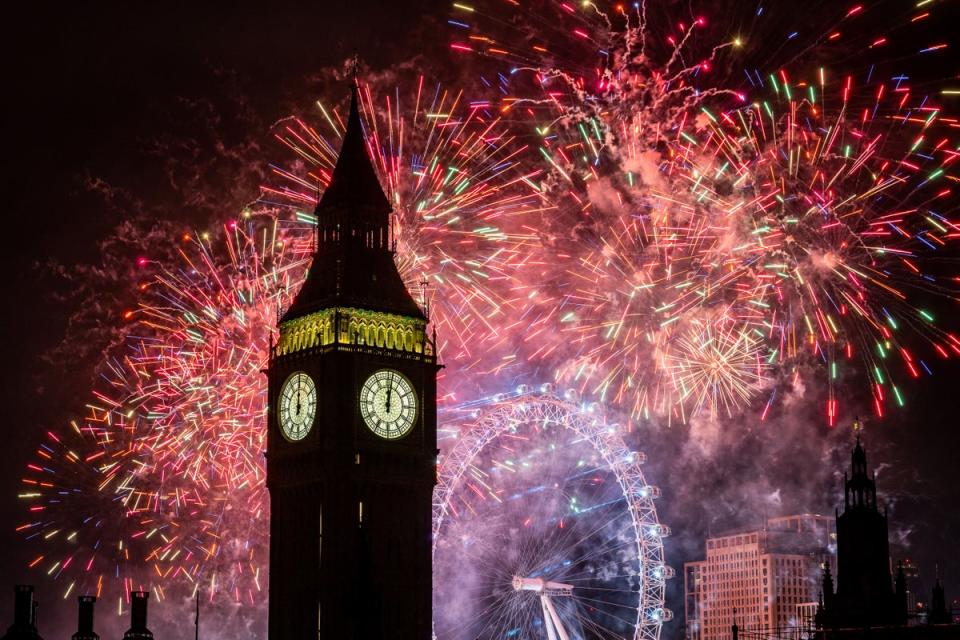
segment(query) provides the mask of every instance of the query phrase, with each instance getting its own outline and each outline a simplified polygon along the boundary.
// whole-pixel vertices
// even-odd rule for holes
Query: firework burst
[[[822,68],[807,81],[791,80],[785,68],[764,76],[749,70],[750,90],[727,90],[708,79],[720,56],[730,63],[743,43],[739,37],[703,44],[704,18],[672,22],[654,38],[646,2],[603,12],[595,3],[547,5],[557,11],[557,20],[526,22],[512,46],[504,28],[475,8],[455,5],[461,14],[476,14],[470,22],[451,20],[456,30],[470,32],[467,42],[455,34],[453,49],[511,66],[500,78],[503,111],[514,113],[514,124],[534,132],[548,174],[542,183],[552,206],[539,228],[545,256],[535,279],[520,284],[530,304],[524,311],[536,336],[564,336],[566,340],[530,341],[524,355],[553,369],[557,379],[627,409],[634,418],[662,417],[684,421],[704,410],[729,415],[759,405],[765,419],[780,389],[794,385],[814,365],[828,370],[827,421],[834,425],[838,411],[836,380],[869,378],[876,414],[883,415],[885,402],[904,403],[890,363],[897,358],[912,378],[930,371],[928,362],[912,354],[911,342],[926,341],[940,358],[955,350],[956,338],[934,326],[924,296],[955,296],[953,282],[924,269],[955,235],[950,165],[956,157],[955,120],[944,116],[930,95],[914,95],[902,74],[883,80],[871,65],[861,77],[832,77]],[[727,345],[705,353],[683,366],[696,344]],[[860,6],[836,18],[843,23],[862,15]],[[841,33],[828,30],[822,40],[832,43]],[[767,390],[767,405],[754,401]],[[572,60],[552,53],[581,54]],[[843,372],[840,359],[854,363]],[[726,352],[725,367],[715,358]]]
[[[870,384],[876,413],[882,417],[884,403],[904,404],[896,379],[932,371],[924,357],[945,357],[958,349],[957,337],[939,328],[927,306],[935,296],[956,297],[955,280],[924,271],[960,232],[951,219],[957,208],[951,198],[951,165],[956,158],[955,119],[945,117],[928,96],[915,96],[897,81],[880,81],[857,88],[851,76],[831,85],[823,68],[812,81],[791,81],[783,70],[767,79],[773,96],[716,116],[706,110],[699,143],[684,146],[687,192],[700,207],[715,239],[703,261],[720,266],[737,288],[742,308],[756,307],[763,312],[745,322],[768,341],[769,361],[790,367],[816,359],[825,364],[829,380],[828,421],[833,424],[838,412],[834,382],[844,376],[842,360]],[[926,343],[928,356],[916,356],[910,344]]]
[[[263,532],[268,516],[264,480],[265,386],[261,370],[279,305],[300,285],[308,257],[295,229],[278,233],[277,220],[248,215],[240,222],[229,222],[218,234],[223,244],[205,234],[184,236],[175,262],[139,260],[142,269],[153,274],[144,286],[140,306],[124,314],[128,327],[124,348],[106,362],[85,416],[60,433],[51,430],[24,478],[22,498],[30,501],[30,520],[19,528],[27,538],[39,540],[42,552],[31,564],[66,582],[64,597],[74,591],[118,596],[120,611],[131,588],[150,588],[159,599],[167,596],[167,589],[227,594],[233,601],[255,603],[266,580],[261,571],[266,549]]]

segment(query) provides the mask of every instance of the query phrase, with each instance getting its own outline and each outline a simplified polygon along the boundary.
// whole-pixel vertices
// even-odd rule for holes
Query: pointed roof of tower
[[[866,468],[866,457],[865,450],[862,445],[859,432],[856,437],[856,441],[854,449],[852,453],[852,457],[855,473],[857,468],[857,462],[861,463],[864,469]]]
[[[304,284],[281,319],[281,323],[325,309],[342,307],[389,313],[425,320],[425,316],[408,291],[397,268],[389,245],[391,205],[382,188],[368,153],[359,111],[358,88],[355,81],[351,88],[351,105],[341,148],[330,182],[319,201],[315,211],[318,222],[318,246]]]
[[[367,151],[358,102],[358,86],[354,81],[351,86],[351,99],[350,110],[341,148],[330,182],[319,203],[318,209],[337,207],[346,207],[355,211],[390,212],[392,208],[383,191]]]

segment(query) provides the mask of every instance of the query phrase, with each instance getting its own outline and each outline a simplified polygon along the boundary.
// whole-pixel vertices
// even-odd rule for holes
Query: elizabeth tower
[[[427,319],[406,288],[394,263],[390,202],[384,195],[368,155],[354,87],[347,126],[333,175],[317,207],[317,248],[304,285],[279,321],[279,337],[271,352],[267,373],[269,390],[267,476],[271,507],[269,601],[269,640],[370,639],[429,640],[431,633],[432,601],[431,519],[436,457],[436,360],[434,342],[427,337]]]

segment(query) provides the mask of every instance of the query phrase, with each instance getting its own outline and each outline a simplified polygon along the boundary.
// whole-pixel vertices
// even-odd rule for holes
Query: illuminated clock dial
[[[372,432],[385,439],[398,439],[407,434],[413,427],[417,412],[417,396],[409,380],[398,372],[390,370],[380,370],[371,375],[365,382],[360,392],[359,402],[361,414],[365,423]]]
[[[316,411],[317,396],[314,382],[309,375],[303,372],[295,372],[288,377],[281,387],[279,401],[279,421],[282,433],[290,441],[298,441],[306,437],[312,427]]]

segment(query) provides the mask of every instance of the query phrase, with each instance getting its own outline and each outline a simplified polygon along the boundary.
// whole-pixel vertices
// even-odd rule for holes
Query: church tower
[[[829,573],[824,574],[824,622],[830,627],[862,627],[900,624],[906,614],[905,610],[901,611],[891,585],[887,519],[886,512],[879,509],[877,502],[876,478],[869,473],[865,451],[858,436],[851,458],[851,473],[844,478],[844,512],[837,515],[837,591],[833,594]]]
[[[306,281],[279,322],[279,338],[271,353],[267,370],[269,395],[267,461],[267,481],[271,504],[269,600],[269,640],[364,639],[394,638],[427,640],[431,637],[432,609],[431,520],[436,458],[436,359],[434,342],[427,335],[427,318],[406,289],[393,259],[390,203],[384,194],[367,153],[354,85],[346,131],[332,178],[316,209],[318,224],[317,247]]]

